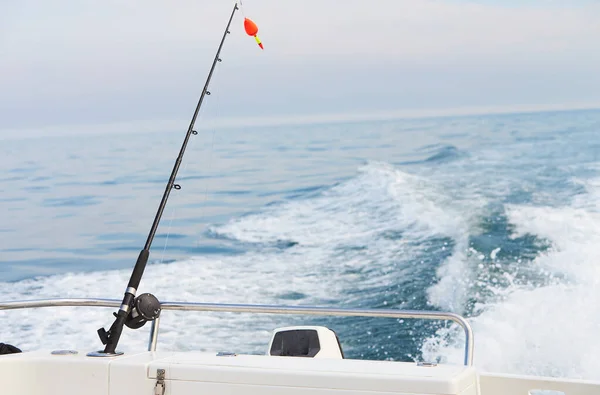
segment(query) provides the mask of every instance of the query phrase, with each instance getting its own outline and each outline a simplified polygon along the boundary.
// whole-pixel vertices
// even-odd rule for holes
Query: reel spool
[[[148,321],[152,321],[159,317],[161,312],[161,307],[160,303],[156,297],[149,293],[145,293],[136,297],[134,300],[133,306],[125,322],[126,326],[131,329],[138,329],[144,326]]]

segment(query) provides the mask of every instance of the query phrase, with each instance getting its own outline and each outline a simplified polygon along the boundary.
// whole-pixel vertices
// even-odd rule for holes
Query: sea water
[[[565,112],[493,115],[215,129],[203,130],[190,141],[177,181],[182,189],[173,190],[155,239],[139,292],[151,292],[163,301],[184,301],[452,311],[468,318],[475,332],[475,364],[484,371],[600,379],[600,111]],[[0,140],[0,300],[95,297],[121,299],[135,260],[145,241],[187,126],[183,122],[181,129],[156,132],[86,133],[35,136],[19,135]],[[449,322],[368,318],[334,318],[164,311],[158,349],[265,353],[272,330],[278,326],[302,324],[327,325],[337,332],[347,358],[463,362],[464,333]],[[74,347],[92,351],[102,348],[95,330],[111,325],[113,308],[48,308],[1,312],[0,340],[24,349]],[[150,325],[136,331],[126,330],[118,347],[125,351],[145,349]]]

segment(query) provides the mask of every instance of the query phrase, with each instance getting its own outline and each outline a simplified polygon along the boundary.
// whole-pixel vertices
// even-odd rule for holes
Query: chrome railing
[[[388,309],[355,309],[295,306],[259,305],[174,302],[161,302],[162,310],[217,312],[256,313],[265,314],[304,315],[372,317],[410,319],[445,320],[453,321],[463,328],[465,335],[465,347],[464,364],[468,366],[473,365],[473,352],[474,342],[472,328],[466,319],[459,315],[453,313],[430,311],[400,310]],[[0,310],[6,310],[49,307],[106,307],[119,308],[121,301],[109,299],[45,299],[39,300],[0,302]],[[159,327],[159,319],[152,322],[148,351],[155,351],[157,346]]]

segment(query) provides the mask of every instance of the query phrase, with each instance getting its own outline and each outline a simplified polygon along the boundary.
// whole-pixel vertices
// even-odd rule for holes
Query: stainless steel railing
[[[255,313],[266,314],[303,315],[336,316],[374,317],[412,319],[443,320],[453,321],[463,328],[465,335],[465,347],[464,364],[468,366],[473,365],[473,354],[474,342],[472,328],[466,319],[459,315],[453,313],[430,311],[402,310],[388,309],[355,309],[294,306],[227,304],[176,302],[161,302],[162,310],[217,312]],[[35,300],[4,302],[0,302],[0,310],[6,310],[51,307],[106,307],[119,308],[121,300],[105,299],[44,299],[42,300]],[[157,346],[159,327],[159,318],[152,323],[148,351],[155,351]]]

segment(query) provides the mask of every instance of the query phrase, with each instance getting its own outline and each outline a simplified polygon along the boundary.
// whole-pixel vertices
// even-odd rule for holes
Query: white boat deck
[[[1,393],[13,395],[76,395],[134,395],[138,394],[203,395],[375,395],[379,394],[430,395],[600,395],[600,383],[574,380],[481,373],[473,362],[473,337],[468,322],[455,314],[424,311],[330,309],[326,308],[185,303],[166,303],[162,305],[168,310],[224,311],[279,314],[311,314],[324,315],[398,317],[451,320],[463,326],[466,336],[464,365],[424,364],[402,362],[343,359],[339,353],[320,353],[314,357],[297,357],[265,355],[237,355],[194,352],[170,352],[156,351],[158,336],[158,321],[154,322],[148,351],[101,357],[88,355],[95,350],[46,350],[0,355],[0,371],[2,375]],[[85,299],[80,300],[60,299],[0,303],[0,310],[64,306],[95,306],[114,307],[120,301]],[[337,340],[320,338],[322,349],[337,347]]]
[[[344,359],[285,357],[253,355],[219,356],[212,354],[193,352],[148,352],[110,357],[88,357],[83,350],[76,354],[54,355],[49,349],[0,356],[0,369],[3,377],[2,394],[42,395],[55,394],[115,395],[164,394],[179,395],[205,394],[226,395],[274,395],[278,394],[356,395],[396,394],[409,395],[529,395],[555,394],[584,395],[600,394],[600,383],[524,376],[481,374],[473,367],[456,365],[419,366],[413,363],[385,361],[369,361]],[[160,380],[160,370],[164,371],[164,382]]]

